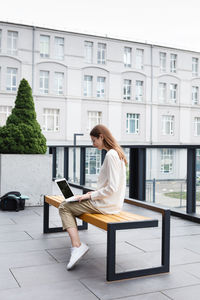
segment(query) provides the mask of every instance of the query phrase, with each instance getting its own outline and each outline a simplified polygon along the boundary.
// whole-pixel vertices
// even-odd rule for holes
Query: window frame
[[[170,136],[174,135],[175,125],[175,116],[173,115],[162,115],[162,135],[166,136]],[[167,128],[169,125],[169,133],[167,132]],[[168,123],[170,124],[167,124]]]
[[[101,64],[105,65],[106,63],[106,50],[107,46],[106,43],[100,43],[100,41],[97,45],[97,64]]]
[[[17,68],[7,67],[6,80],[6,90],[9,91],[13,92],[17,91],[17,80],[18,70]],[[9,74],[8,72],[10,69],[11,73]],[[14,82],[15,80],[15,84],[13,84]],[[9,85],[8,83],[9,81]],[[14,73],[15,72],[17,73]]]
[[[139,135],[140,127],[140,114],[138,113],[126,113],[126,133],[129,134]],[[131,132],[131,123],[129,122],[133,121],[135,130],[133,131],[135,132]]]
[[[39,89],[40,93],[46,95],[44,94],[49,94],[49,76],[50,72],[45,70],[40,70],[39,85]],[[43,75],[47,74],[48,76],[46,77]],[[45,87],[45,85],[47,82],[47,87]],[[42,86],[41,84],[42,82]]]
[[[43,58],[49,58],[50,56],[50,36],[48,35],[40,34],[40,57]],[[49,41],[48,42],[42,41],[41,38],[47,38],[45,39]]]
[[[43,108],[43,124],[42,128],[44,132],[59,132],[60,128],[59,124],[60,120],[60,109],[54,108]],[[51,126],[48,126],[48,117],[53,117],[53,127],[52,131],[50,128],[50,130],[47,128]],[[46,112],[48,113],[45,113]]]

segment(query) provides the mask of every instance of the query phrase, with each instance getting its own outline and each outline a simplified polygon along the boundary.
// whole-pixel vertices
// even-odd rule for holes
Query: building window
[[[200,136],[200,117],[195,117],[194,120],[194,135],[196,136]]]
[[[97,97],[100,98],[104,98],[105,96],[105,77],[97,77]]]
[[[135,95],[135,99],[138,101],[143,101],[143,81],[136,80],[136,88],[135,93],[136,93]]]
[[[63,60],[64,58],[64,38],[59,37],[55,37],[55,58],[59,60]]]
[[[88,75],[85,75],[84,78],[84,96],[89,97],[93,96],[92,95],[92,85],[93,77]]]
[[[6,121],[9,115],[11,114],[12,108],[11,106],[0,106],[0,127],[5,125],[6,123]]]
[[[137,134],[139,133],[139,122],[140,114],[137,114],[127,113],[126,120],[126,133],[130,133]]]
[[[7,40],[7,50],[8,54],[15,55],[17,55],[17,50],[18,36],[18,32],[12,31],[8,31]]]
[[[175,73],[177,72],[177,55],[175,54],[170,54],[170,72]]]
[[[165,135],[173,135],[174,133],[174,116],[164,115],[162,117],[162,134]]]
[[[160,52],[160,72],[166,72],[166,53],[162,52]]]
[[[43,130],[46,131],[50,131],[55,132],[59,130],[59,109],[55,109],[45,108],[43,111]]]
[[[125,79],[124,79],[123,94],[123,99],[126,100],[130,100],[131,98],[131,80]]]
[[[17,89],[17,69],[15,68],[7,68],[7,79],[6,90],[9,91],[16,91]]]
[[[164,103],[166,102],[166,83],[160,82],[159,85],[159,102]]]
[[[124,47],[124,66],[127,67],[131,67],[132,63],[132,49],[129,47]]]
[[[177,101],[177,84],[170,84],[170,100],[172,103],[176,103]]]
[[[144,67],[144,50],[142,49],[136,49],[136,68],[142,70]]]
[[[43,94],[48,94],[49,90],[49,72],[47,71],[40,71],[40,92]]]
[[[88,130],[90,130],[97,125],[102,123],[102,112],[96,111],[88,111]]]
[[[85,169],[86,175],[94,175],[99,174],[100,169],[101,165],[101,154],[100,150],[93,148],[87,148],[86,151],[86,164]]]
[[[172,173],[173,169],[174,152],[174,150],[172,149],[161,149],[161,173]]]
[[[102,43],[98,43],[97,58],[97,63],[100,64],[105,64],[106,62],[106,44]]]
[[[86,63],[92,63],[93,61],[93,42],[85,41],[84,44],[85,60]]]
[[[47,58],[49,57],[49,51],[50,41],[50,37],[45,35],[40,35],[40,57]]]
[[[198,76],[198,58],[194,58],[193,56],[192,61],[192,76],[194,77]]]
[[[54,83],[54,90],[57,95],[62,95],[63,93],[64,77],[64,73],[59,72],[55,72]]]
[[[192,86],[192,104],[194,105],[198,104],[199,100],[198,101],[199,95],[199,88],[196,86]]]

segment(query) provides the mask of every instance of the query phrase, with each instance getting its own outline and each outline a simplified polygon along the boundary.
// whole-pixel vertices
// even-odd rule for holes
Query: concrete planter
[[[26,201],[26,206],[43,205],[43,195],[52,193],[52,155],[47,154],[43,155],[37,154],[31,155],[33,154],[0,154],[0,196],[1,196],[10,191],[16,190],[29,197],[29,200]]]

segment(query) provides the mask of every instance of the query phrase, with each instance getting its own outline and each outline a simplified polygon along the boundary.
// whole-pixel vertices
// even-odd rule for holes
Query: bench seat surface
[[[150,218],[142,216],[128,212],[124,211],[119,212],[121,213],[115,214],[92,214],[86,213],[79,216],[78,218],[86,222],[105,230],[107,230],[107,224],[110,223],[129,222],[138,221],[151,220]],[[65,198],[61,195],[55,196],[45,196],[45,201],[51,205],[52,205],[58,208],[60,204],[64,199]]]

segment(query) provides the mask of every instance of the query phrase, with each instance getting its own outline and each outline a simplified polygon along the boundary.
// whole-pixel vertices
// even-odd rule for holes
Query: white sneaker
[[[67,266],[67,270],[68,270],[72,269],[77,262],[88,252],[89,248],[86,244],[83,243],[82,242],[80,247],[72,247],[71,250],[71,256],[69,262]]]

